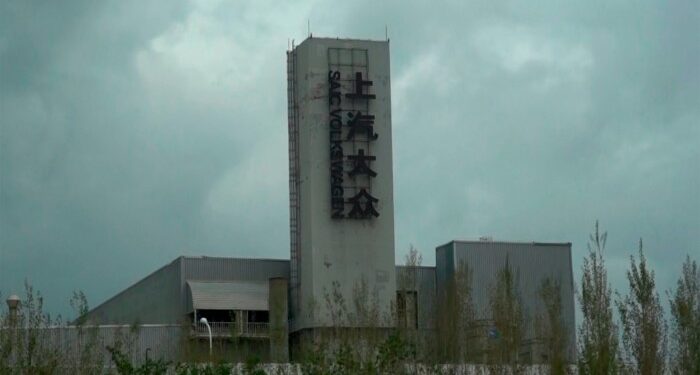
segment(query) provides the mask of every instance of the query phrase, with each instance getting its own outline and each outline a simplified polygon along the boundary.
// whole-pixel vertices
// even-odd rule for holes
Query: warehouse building
[[[542,340],[547,333],[542,331],[547,328],[536,324],[546,319],[544,302],[541,295],[543,281],[548,279],[560,286],[561,320],[566,336],[567,347],[565,353],[572,362],[575,357],[575,319],[574,286],[570,243],[513,242],[487,241],[452,241],[436,248],[436,290],[438,294],[449,292],[450,281],[455,280],[455,274],[462,268],[468,271],[471,287],[471,300],[474,307],[474,320],[482,323],[480,331],[475,334],[483,338],[497,339],[498,334],[495,330],[491,305],[499,275],[507,266],[512,271],[514,278],[514,289],[522,309],[523,336],[520,356],[527,361],[543,361],[546,355]]]
[[[181,332],[187,340],[206,342],[208,331],[199,319],[206,318],[211,328],[214,339],[224,343],[234,339],[248,341],[258,351],[257,355],[266,360],[286,360],[294,349],[288,346],[295,341],[289,336],[294,326],[289,310],[288,296],[292,292],[287,283],[290,277],[290,264],[289,260],[206,257],[183,257],[178,258],[91,310],[87,317],[88,321],[99,324],[145,324],[180,325],[185,328]],[[472,297],[475,313],[474,319],[483,323],[476,334],[487,340],[493,332],[489,303],[498,273],[507,265],[515,272],[518,295],[524,308],[525,327],[521,357],[528,361],[544,361],[538,343],[541,338],[534,325],[535,318],[544,311],[543,303],[538,294],[543,280],[548,277],[561,283],[562,318],[568,337],[567,355],[573,360],[575,345],[574,299],[570,243],[525,243],[479,240],[475,241],[452,241],[436,248],[436,266],[395,266],[397,285],[392,303],[396,303],[395,325],[399,327],[414,330],[425,336],[435,333],[438,319],[452,319],[438,314],[439,296],[449,291],[450,281],[464,264],[470,270]]]

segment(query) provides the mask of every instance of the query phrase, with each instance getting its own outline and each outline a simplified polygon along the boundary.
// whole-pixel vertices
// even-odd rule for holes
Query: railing
[[[210,325],[213,337],[231,337],[235,336],[246,337],[269,337],[269,323],[247,322],[248,323],[225,322],[210,322],[209,325]],[[202,323],[198,323],[194,325],[192,335],[199,337],[208,337],[208,331],[206,325]]]

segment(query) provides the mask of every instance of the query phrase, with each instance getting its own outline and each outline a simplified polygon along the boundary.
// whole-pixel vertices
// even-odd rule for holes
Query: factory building
[[[439,324],[454,318],[440,313],[440,299],[450,292],[451,282],[463,267],[470,269],[472,294],[477,319],[482,323],[473,334],[487,340],[494,335],[488,300],[500,270],[507,265],[514,270],[519,294],[526,314],[536,316],[542,308],[537,289],[545,278],[556,279],[562,286],[563,319],[568,333],[570,360],[574,354],[574,306],[570,243],[520,243],[485,240],[469,241],[452,241],[436,249],[435,267],[395,265],[392,142],[389,42],[330,38],[309,38],[287,52],[289,162],[290,260],[197,257],[180,257],[88,312],[88,321],[100,324],[183,324],[185,339],[197,341],[209,334],[199,321],[205,317],[218,341],[247,339],[257,342],[261,358],[281,362],[289,360],[290,355],[310,346],[327,330],[367,328],[388,331],[398,326],[426,334],[435,333]],[[380,319],[358,319],[357,304],[347,302],[343,320],[336,319],[331,305],[324,303],[330,294],[351,302],[359,287],[368,294]],[[525,346],[521,351],[532,360],[542,360],[534,349],[538,331],[529,325],[525,330]]]
[[[275,259],[252,259],[204,257],[179,257],[90,311],[86,320],[99,324],[140,324],[181,325],[186,339],[205,342],[208,334],[206,327],[198,322],[203,317],[208,320],[215,340],[247,340],[257,348],[259,357],[268,360],[286,360],[296,343],[291,330],[294,325],[289,309],[292,289],[287,286],[290,275],[290,261]],[[390,302],[397,305],[394,323],[397,327],[414,330],[424,336],[435,334],[439,319],[448,320],[454,317],[439,314],[440,295],[449,291],[450,282],[461,267],[467,266],[471,274],[471,289],[476,321],[482,323],[474,334],[488,340],[493,331],[489,303],[498,274],[507,264],[515,272],[518,295],[524,309],[525,321],[522,356],[527,361],[543,360],[539,341],[541,337],[534,324],[539,314],[544,313],[544,305],[538,294],[543,280],[547,278],[561,282],[562,319],[568,336],[568,357],[573,360],[575,353],[575,335],[573,278],[571,270],[571,243],[505,242],[478,240],[474,241],[452,241],[436,248],[436,266],[395,266],[397,285]],[[332,290],[328,287],[321,298],[325,298]]]

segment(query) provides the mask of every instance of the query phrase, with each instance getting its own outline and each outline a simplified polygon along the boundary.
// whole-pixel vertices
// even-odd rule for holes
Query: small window
[[[232,310],[197,310],[196,315],[197,313],[197,320],[202,318],[206,318],[210,322],[235,322],[235,312]]]
[[[269,323],[269,311],[248,311],[248,322],[255,323]]]

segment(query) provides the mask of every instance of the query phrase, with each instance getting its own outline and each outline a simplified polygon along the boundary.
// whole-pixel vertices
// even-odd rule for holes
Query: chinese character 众
[[[361,189],[360,192],[351,198],[348,199],[348,203],[352,204],[352,208],[348,214],[348,217],[358,219],[376,217],[380,216],[374,206],[378,201],[378,199],[369,194],[365,189]]]

